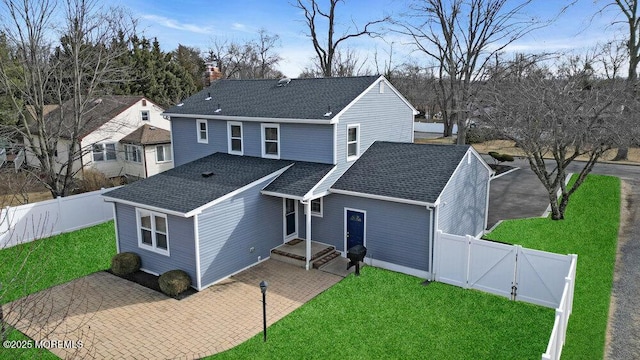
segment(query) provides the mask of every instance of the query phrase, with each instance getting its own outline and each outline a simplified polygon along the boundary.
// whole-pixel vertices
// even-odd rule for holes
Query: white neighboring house
[[[79,155],[72,166],[78,177],[82,177],[83,170],[92,169],[100,171],[108,177],[129,176],[144,178],[173,167],[170,134],[170,122],[162,117],[163,109],[143,96],[123,96],[107,95],[93,100],[92,107],[85,112],[78,141],[79,147],[71,151]],[[62,121],[60,121],[61,111],[71,107],[71,102],[66,102],[62,107],[47,114],[48,124],[63,124],[59,127],[60,135],[55,156],[61,160],[56,171],[60,170],[70,151],[70,134],[65,134],[64,129],[73,124],[71,111],[64,111]],[[39,167],[39,160],[27,150],[27,165]],[[155,143],[144,144],[140,141],[152,128],[161,134],[147,135],[144,140],[152,139]],[[161,146],[163,154],[157,156],[156,152]],[[30,144],[25,138],[25,147],[29,150]],[[120,142],[131,134],[128,141]],[[143,162],[143,156],[149,160]],[[52,127],[50,134],[55,131]],[[138,141],[134,141],[137,135]],[[155,145],[150,147],[145,145]]]

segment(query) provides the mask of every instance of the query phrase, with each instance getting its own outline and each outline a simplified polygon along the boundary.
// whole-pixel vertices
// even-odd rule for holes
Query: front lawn
[[[471,290],[467,290],[440,283],[423,286],[419,278],[372,267],[364,267],[360,278],[351,275],[281,320],[268,328],[268,341],[264,344],[261,333],[235,348],[212,357],[216,359],[323,359],[327,358],[370,359],[539,359],[546,347],[553,322],[554,310]]]
[[[92,227],[39,240],[0,250],[0,282],[3,286],[0,295],[0,305],[10,302],[28,295],[84,276],[110,267],[110,259],[116,253],[114,223],[110,221]],[[0,345],[0,359],[8,358],[21,359],[37,358],[53,359],[58,358],[50,352],[39,349],[19,350],[5,349]],[[18,331],[12,330],[7,337],[11,340],[27,340],[30,339]]]
[[[542,218],[511,220],[503,222],[491,233],[486,237],[496,240],[521,245],[525,247],[563,254],[576,253],[578,257],[574,304],[572,316],[569,321],[566,342],[562,355],[562,359],[603,359],[609,307],[615,262],[620,209],[620,179],[613,177],[594,175],[589,175],[584,183],[571,198],[564,220],[558,221]]]

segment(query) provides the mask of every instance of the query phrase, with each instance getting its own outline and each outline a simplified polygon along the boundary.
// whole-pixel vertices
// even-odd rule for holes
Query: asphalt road
[[[624,180],[624,197],[621,202],[623,208],[611,303],[605,358],[617,360],[640,359],[640,192],[640,166],[600,163],[595,165],[592,173],[615,176]],[[520,169],[491,181],[489,217],[489,228],[495,224],[498,220],[538,216],[542,215],[548,204],[547,193],[525,160],[517,159],[511,165],[520,167]],[[574,162],[568,168],[569,172],[579,172],[584,163]]]

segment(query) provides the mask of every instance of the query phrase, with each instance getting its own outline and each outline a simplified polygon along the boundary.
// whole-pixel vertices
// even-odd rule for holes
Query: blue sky
[[[254,38],[261,27],[281,37],[281,45],[277,50],[283,58],[279,68],[288,76],[295,77],[310,63],[314,54],[312,44],[306,36],[302,12],[285,0],[241,0],[209,1],[187,0],[177,1],[155,0],[116,0],[108,4],[118,4],[129,8],[135,17],[139,18],[139,29],[148,37],[157,37],[164,50],[171,50],[179,44],[198,47],[205,52],[215,41],[228,40],[242,41]],[[607,0],[579,0],[550,26],[532,33],[511,46],[509,50],[525,52],[583,50],[600,42],[613,38],[621,27],[610,26],[616,11],[608,11],[595,15]],[[388,15],[396,16],[407,10],[407,0],[351,0],[338,5],[337,11],[341,28],[350,24],[352,19],[359,24]],[[420,54],[413,52],[411,47],[403,44],[407,41],[396,35],[391,34],[382,39],[358,38],[346,44],[364,58],[373,61],[373,53],[376,48],[382,58],[389,49],[386,43],[394,42],[394,63],[401,63],[411,59],[420,60]],[[529,7],[526,16],[549,18],[568,2],[564,0],[535,0],[533,6]]]

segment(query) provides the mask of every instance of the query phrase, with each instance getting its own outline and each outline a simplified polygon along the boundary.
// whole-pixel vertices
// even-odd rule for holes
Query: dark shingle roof
[[[245,156],[239,156],[222,153],[216,153],[205,157],[111,191],[104,194],[105,196],[182,213],[186,213],[279,170],[293,163],[293,161],[267,159]],[[212,176],[203,178],[202,173],[212,171]]]
[[[140,100],[144,98],[143,96],[125,96],[105,95],[91,101],[83,116],[83,120],[79,127],[78,138],[83,138]],[[59,130],[60,136],[64,138],[71,138],[74,121],[72,108],[73,106],[73,100],[69,100],[59,107],[49,112],[45,117],[47,129],[47,134],[57,134]],[[36,134],[39,130],[34,126],[31,130]],[[59,119],[62,115],[62,120]]]
[[[331,188],[362,193],[431,203],[435,202],[458,165],[470,147],[466,145],[447,145],[375,142],[345,173]]]
[[[173,106],[164,113],[174,114],[209,115],[255,117],[308,119],[327,120],[332,118],[379,78],[378,76],[293,79],[287,84],[278,87],[278,80],[270,79],[244,80],[217,80],[205,89],[183,101],[183,106]],[[330,108],[331,116],[323,116]],[[210,94],[211,100],[205,100]],[[218,106],[221,110],[216,113]]]
[[[310,191],[335,165],[306,162],[296,162],[295,165],[288,169],[264,189],[265,191],[302,197]]]
[[[145,124],[132,132],[120,140],[121,144],[122,143],[141,145],[165,144],[171,142],[171,135],[169,131],[164,129],[159,128]]]

